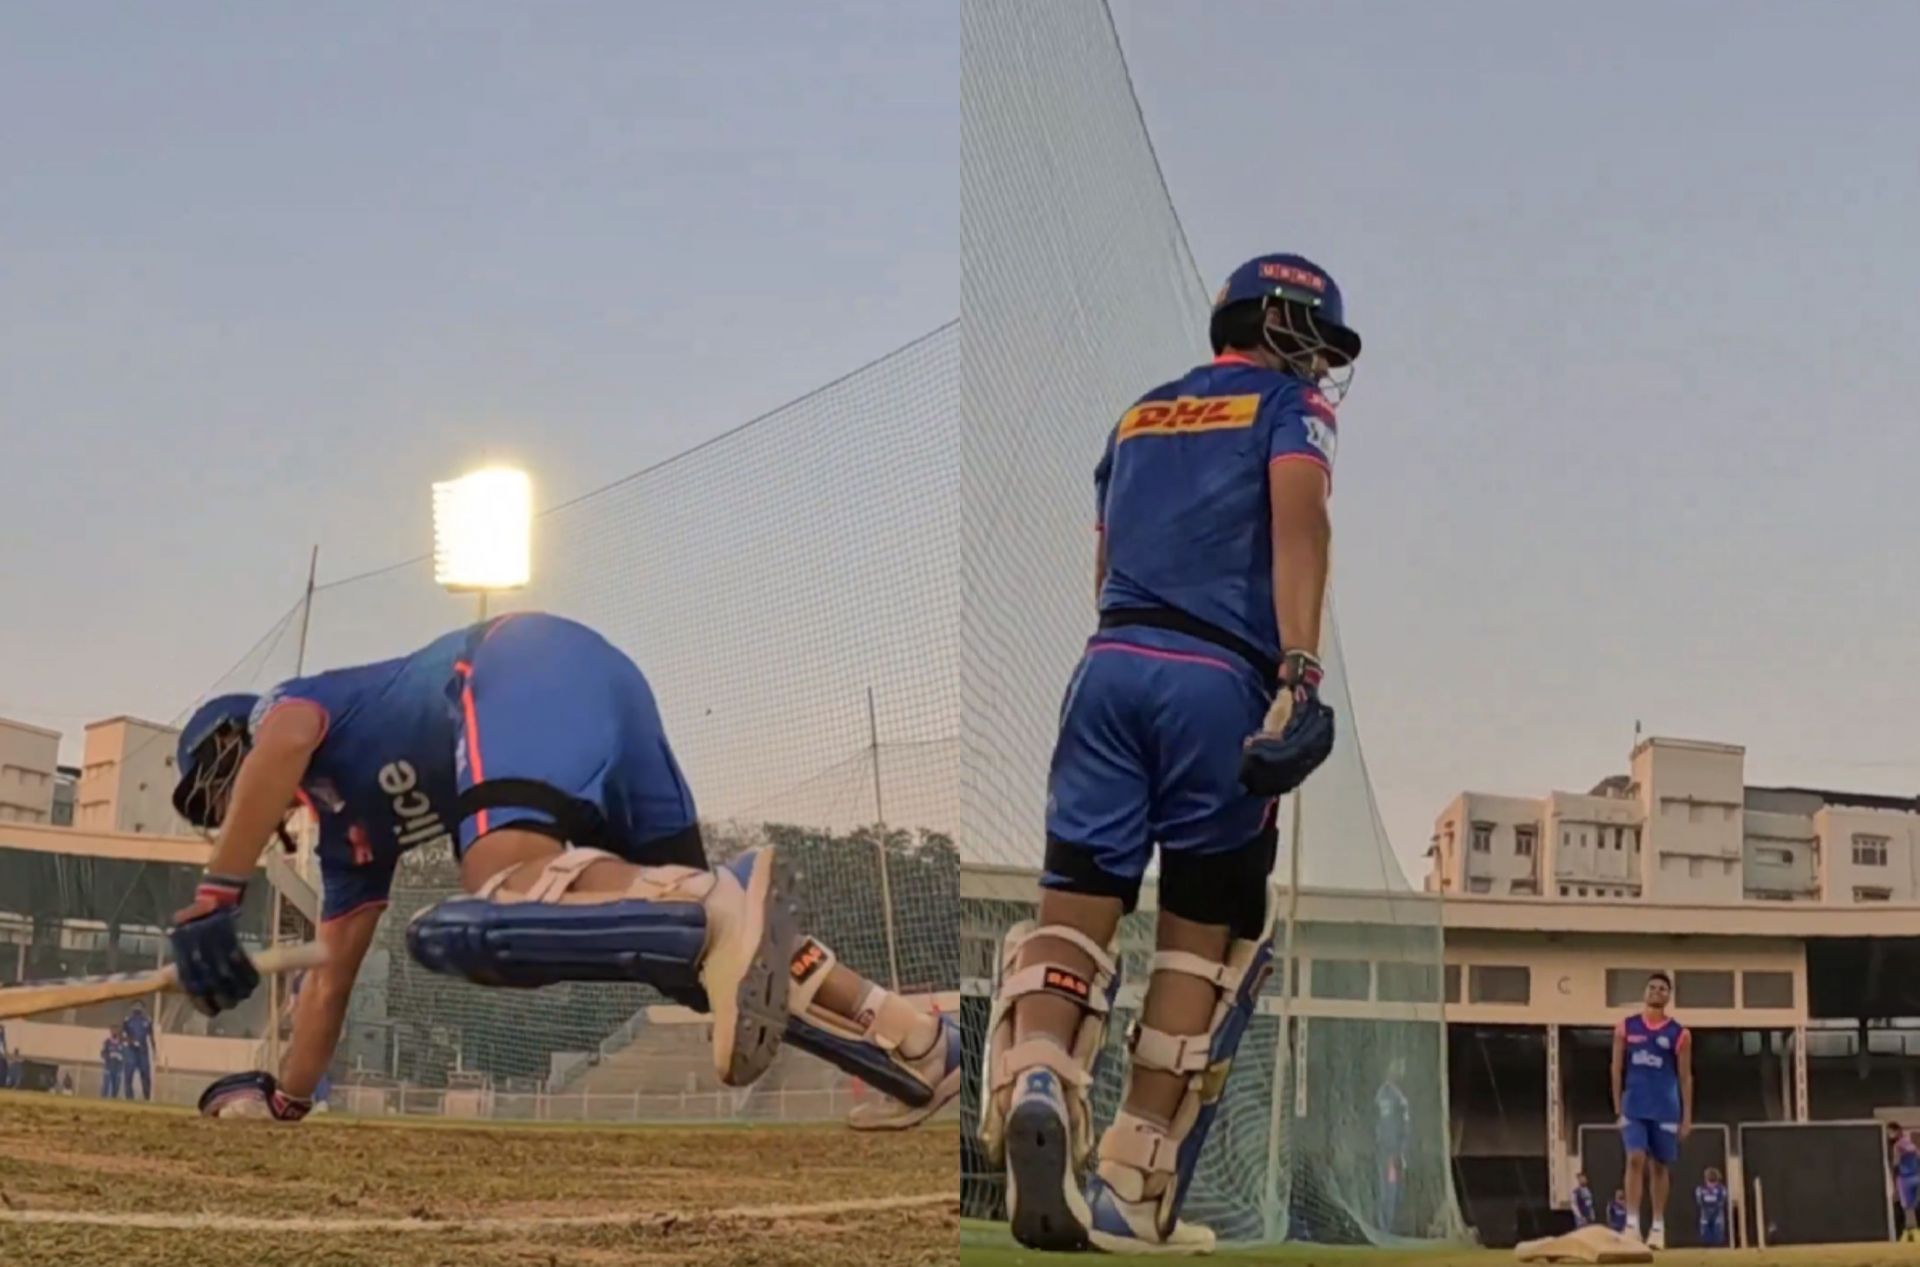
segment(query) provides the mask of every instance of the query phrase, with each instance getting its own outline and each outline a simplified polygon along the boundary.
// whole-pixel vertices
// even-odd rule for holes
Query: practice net
[[[962,196],[960,750],[963,1011],[969,1042],[963,1201],[968,1216],[1004,1219],[1003,1179],[988,1167],[971,1139],[979,1104],[979,1055],[1002,935],[1013,921],[1031,916],[1042,849],[1046,775],[1063,689],[1093,621],[1092,470],[1112,422],[1140,392],[1204,359],[1208,301],[1158,170],[1108,10],[1100,0],[964,0],[962,27]],[[1438,904],[1411,891],[1380,823],[1361,754],[1338,636],[1328,613],[1325,696],[1339,714],[1339,746],[1299,799],[1282,805],[1275,973],[1238,1055],[1222,1112],[1203,1158],[1187,1215],[1232,1241],[1391,1242],[1461,1236],[1448,1159]],[[1151,891],[1122,930],[1123,990],[1094,1094],[1102,1126],[1120,1098],[1121,1043],[1147,975],[1153,919]],[[1285,244],[1250,242],[1248,254]]]
[[[656,466],[541,513],[535,523],[534,588],[492,600],[492,613],[534,608],[581,619],[626,651],[648,674],[697,805],[712,861],[770,841],[796,862],[804,924],[853,968],[903,993],[957,1008],[956,665],[958,538],[954,412],[959,332],[951,323],[792,403]],[[751,1089],[724,1089],[713,1075],[706,1024],[642,986],[580,984],[493,991],[422,971],[406,954],[403,930],[413,912],[457,890],[457,871],[444,840],[405,854],[377,941],[361,972],[332,1072],[338,1109],[600,1120],[837,1118],[870,1092],[806,1054],[789,1050]],[[147,866],[6,850],[0,831],[0,933],[16,976],[39,979],[125,961],[155,963],[167,916],[183,902],[199,866]],[[426,556],[316,587],[202,695],[263,688],[294,675],[401,655],[478,618],[477,598],[440,591]],[[221,1063],[269,1066],[290,1028],[284,1011],[270,1024],[267,989],[217,1029],[257,1045],[216,1051],[170,1040],[207,1030],[176,1006],[162,1019],[162,1061],[170,1073],[199,1058],[202,1076],[170,1078],[168,1098],[191,1098]],[[275,863],[248,900],[250,935],[262,940],[276,909],[283,938],[311,937],[319,880],[305,829],[295,858]],[[101,1040],[75,1032],[62,1040],[69,1065]],[[99,1017],[55,1018],[84,1028]]]

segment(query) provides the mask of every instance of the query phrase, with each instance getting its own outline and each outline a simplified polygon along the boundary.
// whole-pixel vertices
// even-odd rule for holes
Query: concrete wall
[[[1830,806],[1815,814],[1812,821],[1821,843],[1822,891],[1827,902],[1840,903],[1869,900],[1913,901],[1920,896],[1920,886],[1916,886],[1916,843],[1920,841],[1920,816],[1891,811]],[[1885,864],[1876,864],[1863,859],[1885,855]],[[1885,840],[1884,848],[1874,849],[1869,842]],[[1861,848],[1863,860],[1856,861],[1856,846]],[[1885,897],[1868,896],[1885,892]]]
[[[1685,978],[1673,1012],[1687,1025],[1699,1028],[1790,1028],[1805,1021],[1807,992],[1803,943],[1791,938],[1689,936],[1685,939],[1651,936],[1652,928],[1635,933],[1541,935],[1530,933],[1448,928],[1445,957],[1450,970],[1456,968],[1461,990],[1457,1000],[1449,999],[1446,1011],[1448,1022],[1609,1027],[1633,1008],[1628,1004],[1607,1002],[1607,970],[1628,970],[1640,976],[1656,968],[1676,974],[1698,972],[1733,972],[1733,1007],[1689,1007]],[[1527,969],[1530,989],[1525,1003],[1474,1002],[1472,969],[1477,966]],[[1742,972],[1784,972],[1792,975],[1794,1006],[1787,1008],[1748,1008],[1740,1005]]]
[[[1743,890],[1747,896],[1780,900],[1817,900],[1821,894],[1819,835],[1809,814],[1767,812],[1748,808],[1744,814],[1743,842]]]
[[[60,737],[56,732],[0,718],[0,821],[38,823],[50,822],[52,814],[54,783]]]
[[[1495,896],[1538,893],[1545,863],[1542,801],[1469,792],[1457,797],[1436,822],[1436,847],[1452,859],[1448,891]],[[1522,853],[1523,842],[1531,835],[1531,854]],[[1484,851],[1476,847],[1476,842],[1486,844]]]
[[[1643,806],[1646,890],[1665,902],[1736,902],[1743,899],[1742,840],[1744,806],[1744,749],[1739,746],[1679,740],[1647,739],[1633,750],[1632,775]]]
[[[1547,826],[1554,862],[1550,890],[1542,896],[1620,900],[1637,896],[1642,892],[1641,806],[1635,800],[1556,792],[1548,798]]]
[[[122,716],[93,724],[86,727],[82,773],[77,791],[75,825],[90,830],[140,834],[189,835],[193,829],[173,813],[170,800],[175,780],[176,729]]]

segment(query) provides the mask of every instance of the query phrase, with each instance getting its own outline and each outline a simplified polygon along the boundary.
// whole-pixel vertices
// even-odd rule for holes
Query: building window
[[[1488,823],[1473,823],[1471,848],[1474,853],[1490,853],[1493,825]]]
[[[1449,1003],[1459,1003],[1461,996],[1461,967],[1456,964],[1446,964],[1444,968],[1444,993],[1445,1001]]]
[[[1623,1007],[1641,1004],[1644,1000],[1646,982],[1655,970],[1650,968],[1613,968],[1606,971],[1606,998],[1608,1007]]]
[[[1675,1004],[1685,1008],[1734,1008],[1734,975],[1732,971],[1680,970],[1675,975]]]
[[[1468,987],[1470,1003],[1516,1004],[1525,1006],[1530,1000],[1530,969],[1525,966],[1496,966],[1474,965],[1469,968]]]
[[[1614,847],[1617,852],[1624,849],[1625,834],[1625,829],[1616,827],[1614,830]]]
[[[1789,972],[1748,970],[1741,973],[1742,1003],[1745,1008],[1790,1009],[1795,1005],[1793,974]]]
[[[1429,1003],[1436,1002],[1441,985],[1439,973],[1435,964],[1384,960],[1378,963],[1375,975],[1378,998],[1383,1002]]]
[[[1887,858],[1888,838],[1883,836],[1856,834],[1852,836],[1852,858],[1855,865],[1864,866],[1887,866]]]
[[[1589,896],[1589,889],[1585,886],[1580,886],[1577,890],[1577,896],[1584,898]]]
[[[1569,896],[1569,886],[1563,884],[1559,886],[1559,896],[1563,898]]]
[[[1539,887],[1537,881],[1530,879],[1518,879],[1511,882],[1510,893],[1514,895],[1539,896]]]
[[[1482,876],[1475,876],[1468,879],[1468,892],[1476,894],[1485,894],[1491,891],[1491,878]]]
[[[1793,854],[1791,850],[1780,848],[1762,847],[1755,850],[1755,858],[1756,862],[1772,865],[1791,865],[1793,861]]]
[[[1532,826],[1517,826],[1515,830],[1515,856],[1531,858],[1535,855],[1536,828]]]
[[[1883,887],[1854,887],[1853,892],[1853,901],[1858,902],[1880,902],[1889,901],[1891,897],[1891,890]]]
[[[1317,959],[1312,962],[1310,992],[1313,998],[1365,1001],[1370,997],[1371,964],[1367,961],[1325,960]]]

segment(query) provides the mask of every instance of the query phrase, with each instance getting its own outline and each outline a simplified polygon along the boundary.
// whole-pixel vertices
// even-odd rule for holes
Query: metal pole
[[[1296,789],[1291,795],[1288,895],[1285,911],[1280,959],[1281,1003],[1275,1043],[1275,1082],[1271,1096],[1266,1184],[1266,1224],[1268,1240],[1278,1240],[1285,1236],[1286,1206],[1290,1204],[1291,1184],[1289,1180],[1285,1202],[1281,1190],[1282,1141],[1286,1134],[1285,1083],[1295,1063],[1292,1005],[1297,989],[1294,933],[1302,833],[1302,789]],[[1269,880],[1269,903],[1274,894]]]
[[[886,819],[884,809],[874,690],[870,686],[867,691],[871,753],[878,834],[876,842],[883,908],[884,931],[887,951],[890,989],[898,993],[900,980],[888,857]]]
[[[303,676],[316,580],[318,547],[316,543],[312,548],[310,556],[310,564],[306,587],[298,646],[295,676]]]
[[[488,617],[488,594],[484,589],[477,592],[478,606],[478,620],[484,622]]]

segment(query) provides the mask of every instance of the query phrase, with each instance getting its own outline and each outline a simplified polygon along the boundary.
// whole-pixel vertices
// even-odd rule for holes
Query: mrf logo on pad
[[[1177,435],[1219,430],[1244,429],[1251,427],[1258,413],[1260,397],[1256,394],[1227,397],[1181,397],[1172,401],[1149,401],[1135,406],[1123,416],[1118,428],[1117,443],[1145,435]]]

